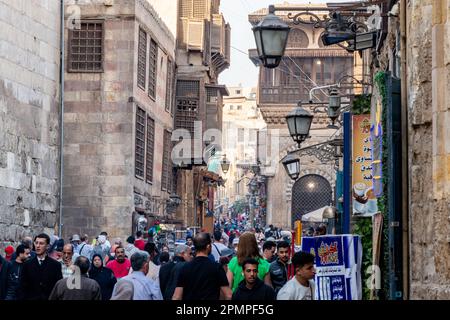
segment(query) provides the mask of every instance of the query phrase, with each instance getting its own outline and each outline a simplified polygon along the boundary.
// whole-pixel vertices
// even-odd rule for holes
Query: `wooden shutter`
[[[208,67],[211,63],[211,22],[207,20],[204,20],[204,39],[203,46],[204,50],[203,51],[203,64]]]
[[[180,5],[180,17],[188,18],[193,16],[193,0],[180,0],[179,7]]]
[[[203,50],[204,36],[204,20],[189,20],[188,23],[188,32],[187,49],[190,50],[195,51],[199,51]]]
[[[195,18],[203,19],[206,18],[208,10],[207,6],[208,4],[207,2],[212,0],[193,0],[193,13],[192,17]]]

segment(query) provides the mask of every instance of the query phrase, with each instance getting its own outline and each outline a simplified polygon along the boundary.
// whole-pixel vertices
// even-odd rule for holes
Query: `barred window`
[[[155,122],[151,117],[147,117],[147,135],[146,156],[146,182],[151,183],[152,183],[153,179],[153,168],[154,146],[155,126]]]
[[[212,88],[208,87],[206,88],[207,98],[207,103],[217,103],[218,101],[218,90],[216,88]]]
[[[169,59],[168,58],[167,65],[167,69],[166,90],[166,99],[165,110],[169,112],[170,111],[172,110],[173,98],[173,73],[174,75],[173,68],[173,62]]]
[[[149,84],[148,92],[149,96],[155,99],[156,97],[156,92],[157,72],[157,68],[158,50],[158,46],[156,42],[155,42],[152,38],[150,42],[149,59],[149,81],[148,86]]]
[[[179,80],[177,83],[177,95],[176,106],[175,129],[182,128],[189,130],[192,135],[194,134],[194,123],[197,119],[198,110],[199,104],[199,91],[200,85],[199,81],[195,81]]]
[[[69,51],[68,72],[103,72],[103,25],[103,21],[85,21],[80,23],[80,29],[69,29]]]
[[[138,86],[144,90],[145,90],[146,80],[146,68],[147,46],[147,35],[145,31],[141,29],[139,29],[139,34],[138,55],[137,77],[137,82]]]
[[[163,145],[163,160],[162,164],[163,164],[161,180],[161,186],[162,190],[165,190],[170,191],[170,186],[171,166],[172,168],[170,156],[171,151],[170,144],[171,143],[170,132],[166,130],[164,130]]]
[[[136,115],[135,148],[135,174],[137,177],[144,178],[144,174],[145,142],[145,111],[139,107],[137,107]]]

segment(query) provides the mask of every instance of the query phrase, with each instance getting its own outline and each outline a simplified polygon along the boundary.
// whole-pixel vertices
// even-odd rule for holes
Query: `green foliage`
[[[363,300],[370,300],[370,290],[367,286],[367,281],[371,274],[366,272],[370,266],[371,268],[372,262],[372,218],[359,218],[353,228],[353,233],[359,235],[360,235],[362,244],[363,252],[361,271],[362,277]]]
[[[369,94],[364,94],[362,95],[356,95],[353,101],[352,108],[352,113],[355,115],[365,114],[369,114],[371,110],[371,95]]]

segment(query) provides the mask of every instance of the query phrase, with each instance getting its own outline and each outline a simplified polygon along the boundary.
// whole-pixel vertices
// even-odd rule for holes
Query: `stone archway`
[[[332,204],[332,196],[333,190],[329,181],[323,176],[315,174],[307,174],[298,179],[294,184],[292,190],[291,222],[293,226],[295,220],[300,220],[302,215]]]

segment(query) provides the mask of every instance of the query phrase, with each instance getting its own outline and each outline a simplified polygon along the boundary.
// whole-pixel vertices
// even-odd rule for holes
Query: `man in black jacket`
[[[7,294],[5,300],[21,300],[22,296],[21,289],[20,290],[22,272],[24,263],[29,259],[30,255],[30,248],[22,244],[20,244],[16,249],[15,253],[17,258],[13,261],[11,261],[11,269],[8,280],[8,285]]]
[[[192,251],[190,247],[186,245],[178,245],[175,249],[175,255],[173,261],[161,266],[159,273],[160,287],[164,300],[172,300],[173,295],[175,290],[179,274],[181,269],[185,263],[192,260]]]
[[[288,242],[284,241],[280,241],[277,246],[277,251],[278,255],[277,260],[271,263],[269,271],[272,282],[273,287],[276,293],[286,284],[287,280],[287,273],[289,261],[289,253],[290,247]]]
[[[47,255],[48,248],[50,241],[48,234],[42,233],[35,237],[34,244],[35,245],[36,257],[31,259],[24,264],[22,274],[21,283],[21,287],[25,300],[48,300],[50,294],[54,286],[58,280],[62,279],[62,275],[61,264]]]
[[[270,286],[266,285],[263,281],[258,278],[258,263],[254,258],[249,258],[244,261],[242,267],[243,271],[244,279],[239,285],[233,294],[232,300],[239,300],[246,301],[250,300],[267,301],[271,301],[276,300],[276,295],[274,290]]]

